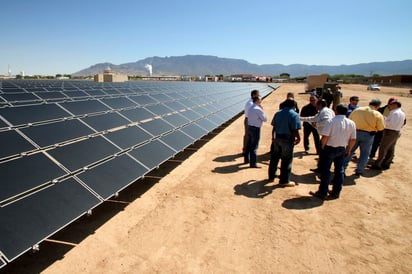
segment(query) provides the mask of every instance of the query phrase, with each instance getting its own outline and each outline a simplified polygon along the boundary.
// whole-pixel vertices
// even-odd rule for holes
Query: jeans
[[[368,161],[372,145],[374,140],[374,136],[370,133],[363,131],[356,130],[358,131],[356,131],[357,139],[356,137],[356,142],[350,153],[349,157],[345,158],[344,163],[344,170],[346,169],[349,163],[349,162],[352,158],[354,153],[359,146],[360,149],[360,158],[359,156],[357,167],[355,171],[357,173],[363,173],[365,167]]]
[[[327,195],[328,191],[328,187],[331,179],[331,174],[330,169],[333,162],[334,164],[334,176],[332,192],[339,197],[342,188],[344,177],[344,172],[343,165],[345,157],[346,147],[338,147],[324,146],[326,147],[322,150],[320,160],[321,158],[321,182],[319,186],[319,193],[323,195]]]
[[[271,155],[268,173],[268,179],[274,179],[275,177],[279,160],[281,160],[280,174],[279,179],[279,183],[288,183],[290,180],[292,166],[293,154],[294,145],[292,141],[277,138],[272,142],[271,149]]]
[[[256,166],[257,158],[257,153],[258,145],[260,137],[260,128],[252,126],[248,126],[248,132],[246,150],[244,156],[244,161],[245,163],[249,162],[251,167],[255,167]]]

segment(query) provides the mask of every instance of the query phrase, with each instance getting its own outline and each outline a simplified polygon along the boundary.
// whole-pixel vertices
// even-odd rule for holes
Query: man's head
[[[350,99],[350,103],[352,106],[356,106],[357,105],[359,101],[359,97],[357,96],[351,96]]]
[[[326,100],[322,99],[318,100],[316,104],[317,110],[320,110],[327,106]]]
[[[401,102],[400,102],[396,99],[394,100],[388,105],[390,110],[393,110],[401,107],[402,106]]]
[[[285,100],[283,104],[284,108],[293,108],[295,105],[295,103],[293,99],[289,99],[289,98]]]
[[[294,99],[294,94],[292,92],[288,92],[286,98],[289,99]]]
[[[251,91],[251,98],[258,97],[260,96],[260,94],[259,90],[255,90],[257,89]]]
[[[253,103],[259,105],[261,102],[261,97],[259,96],[254,97],[252,99]]]
[[[309,101],[311,105],[316,107],[316,102],[317,104],[318,98],[315,96],[310,96]]]
[[[346,115],[346,114],[348,110],[348,109],[345,105],[341,104],[338,104],[336,107],[336,114],[339,115]]]
[[[381,100],[379,99],[372,99],[369,104],[370,107],[376,110],[380,107],[381,103]]]

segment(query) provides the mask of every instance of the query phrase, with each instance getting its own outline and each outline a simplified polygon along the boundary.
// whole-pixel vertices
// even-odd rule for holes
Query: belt
[[[387,131],[400,133],[399,132],[401,131],[399,130],[385,129],[383,130]]]
[[[368,133],[371,135],[375,135],[376,133],[376,131],[369,131],[361,130],[357,129],[357,131]]]
[[[252,126],[253,125],[248,125],[248,127],[250,127],[260,129],[260,127]]]

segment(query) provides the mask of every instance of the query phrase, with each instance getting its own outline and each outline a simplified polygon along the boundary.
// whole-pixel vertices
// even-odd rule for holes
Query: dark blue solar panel
[[[122,126],[126,125],[130,123],[130,121],[129,121],[118,114],[116,113],[107,113],[105,114],[85,117],[80,119],[89,125],[97,131],[101,131],[108,130]]]
[[[171,113],[174,111],[161,104],[157,104],[159,105],[154,105],[148,106],[145,108],[152,112],[156,114],[157,115],[161,116],[166,114]]]
[[[48,151],[48,153],[70,170],[75,171],[79,169],[99,161],[120,151],[114,146],[100,136],[97,137],[91,138],[74,143],[64,146],[53,149]]]
[[[113,195],[143,176],[148,170],[140,164],[125,154],[124,154],[94,167],[78,175],[81,180],[104,199],[108,199]]]
[[[72,98],[76,98],[89,97],[90,95],[83,91],[79,90],[75,91],[65,91],[63,92],[67,97]]]
[[[159,141],[160,140],[155,140],[151,142],[137,148],[128,153],[135,158],[140,162],[150,169],[152,169],[159,166],[159,165],[167,160],[175,154],[175,151]]]
[[[57,122],[25,128],[22,128],[21,131],[32,140],[41,147],[45,147],[79,138],[94,133],[94,131],[76,119],[68,120]]]
[[[129,98],[134,101],[140,105],[145,105],[158,103],[159,102],[147,95],[138,95],[136,96],[130,96]]]
[[[163,117],[163,119],[175,127],[179,127],[189,123],[192,122],[180,114],[178,113],[174,113],[176,114],[173,114]]]
[[[159,139],[162,141],[173,148],[173,149],[177,151],[181,151],[185,148],[192,144],[195,140],[182,132],[183,131],[176,130],[171,133],[164,136]]]
[[[48,121],[63,118],[68,116],[68,113],[55,104],[43,104],[41,105],[20,106],[11,108],[0,108],[0,115],[4,117],[8,121],[15,126],[38,122],[43,121]]]
[[[25,192],[49,182],[56,178],[62,176],[66,173],[51,161],[51,160],[41,153],[37,153],[32,155],[19,158],[15,160],[6,162],[0,163],[0,172],[1,176],[0,191],[0,202],[14,197],[23,192]]]
[[[14,259],[35,245],[56,232],[81,216],[89,210],[97,206],[101,201],[85,188],[71,178],[28,196],[0,209],[0,250],[9,261]]]
[[[38,92],[35,94],[43,99],[67,99],[67,97],[61,92]]]
[[[152,136],[139,127],[137,126],[131,126],[133,127],[129,127],[106,134],[105,137],[123,149],[126,149],[142,143],[152,138]]]
[[[8,130],[10,131],[6,131],[0,132],[0,159],[8,157],[15,155],[19,155],[20,153],[30,151],[36,149],[36,148],[19,134],[14,130]]]
[[[98,101],[96,100],[88,100],[86,101],[80,101],[70,102],[60,103],[60,105],[75,115],[81,115],[95,113],[111,110],[109,108]]]
[[[149,121],[139,125],[146,130],[154,136],[160,135],[165,133],[173,129],[173,126],[170,125],[164,121],[160,119],[156,119]]]
[[[143,108],[139,108],[126,110],[119,111],[119,114],[123,115],[129,119],[134,122],[138,122],[143,121],[156,116],[156,114],[154,114],[142,107]]]
[[[201,127],[194,123],[191,124],[186,126],[181,129],[181,131],[182,131],[190,136],[195,139],[199,139],[207,134],[208,132],[207,130]]]
[[[40,101],[41,99],[33,94],[31,93],[11,93],[7,94],[2,94],[1,96],[6,100],[10,102],[17,101]]]
[[[138,105],[134,102],[124,97],[119,97],[121,98],[107,98],[101,99],[102,102],[110,106],[111,108],[116,109],[121,109],[123,108],[134,107]]]
[[[206,118],[204,118],[197,120],[196,123],[197,124],[208,131],[212,131],[213,129],[217,128],[217,124],[216,124],[212,122]]]

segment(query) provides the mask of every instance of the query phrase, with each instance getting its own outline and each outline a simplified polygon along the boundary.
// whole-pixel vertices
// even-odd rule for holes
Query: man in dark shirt
[[[316,154],[319,154],[320,139],[317,129],[309,122],[303,122],[303,131],[304,135],[303,137],[303,141],[305,152],[307,155],[309,152],[309,137],[312,133],[316,150]],[[302,108],[300,116],[303,117],[308,117],[315,116],[318,112],[316,105],[318,98],[315,96],[310,96],[309,103]]]

